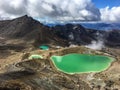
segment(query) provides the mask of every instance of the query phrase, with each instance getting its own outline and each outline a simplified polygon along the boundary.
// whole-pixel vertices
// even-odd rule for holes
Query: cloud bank
[[[27,4],[27,1],[25,0],[0,0],[0,18],[3,19],[10,19],[14,18],[27,14],[27,6],[26,8]]]
[[[100,14],[99,9],[97,9],[91,1],[92,0],[62,0],[64,1],[58,0],[1,0],[0,3],[0,18],[4,18],[3,19],[7,18],[9,19],[21,16],[26,14],[32,16],[32,17],[43,18],[51,18],[57,20],[78,20],[89,21],[93,21],[100,20]]]
[[[116,7],[112,7],[111,10],[108,5],[107,7],[100,9],[101,15],[101,20],[105,22],[120,22],[120,6]]]
[[[97,21],[113,22],[117,22],[120,21],[120,7],[114,7],[110,9],[109,7],[104,7],[106,8],[99,9],[95,7],[94,3],[92,3],[92,0],[58,0],[0,0],[0,19],[11,19],[22,16],[26,14],[33,17],[38,18],[42,18],[47,20],[49,19],[55,21],[55,20],[60,21],[58,20],[63,21]]]

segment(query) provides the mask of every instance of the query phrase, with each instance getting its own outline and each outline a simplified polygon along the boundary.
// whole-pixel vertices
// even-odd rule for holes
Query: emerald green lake
[[[105,70],[110,66],[114,59],[110,57],[107,56],[97,55],[81,54],[66,54],[68,55],[60,56],[53,56],[51,57],[51,61],[52,61],[55,67],[56,68],[58,68],[56,69],[65,73],[71,74],[80,73],[85,73],[96,72],[100,72]]]

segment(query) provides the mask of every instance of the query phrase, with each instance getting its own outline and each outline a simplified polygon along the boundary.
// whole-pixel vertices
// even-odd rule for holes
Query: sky
[[[62,0],[64,1],[58,0],[0,0],[0,20],[3,20],[16,18],[27,14],[27,15],[32,17],[34,18],[38,18],[39,20],[47,22],[54,21],[64,22],[68,21],[92,21],[97,22],[95,21],[110,22],[120,22],[120,0]]]
[[[94,4],[95,4],[97,8],[106,8],[104,7],[109,6],[111,8],[116,6],[120,6],[120,0],[92,0]]]

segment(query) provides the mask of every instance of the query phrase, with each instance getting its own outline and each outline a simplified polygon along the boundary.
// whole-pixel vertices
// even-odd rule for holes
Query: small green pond
[[[56,68],[58,68],[56,69],[65,73],[72,74],[78,73],[76,74],[81,73],[85,73],[96,72],[100,72],[105,70],[110,66],[114,59],[114,58],[109,57],[107,56],[97,55],[81,54],[66,54],[68,55],[60,56],[53,56],[52,55],[51,60]]]
[[[49,50],[49,46],[47,45],[42,45],[38,47],[41,49],[44,50]]]
[[[40,55],[34,54],[35,55],[31,55],[28,59],[31,59],[29,60],[34,59],[42,59],[44,58]]]

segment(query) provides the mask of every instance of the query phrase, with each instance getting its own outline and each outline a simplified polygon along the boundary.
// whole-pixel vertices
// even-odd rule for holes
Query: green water
[[[49,48],[50,47],[46,45],[42,45],[38,47],[43,50],[48,50]]]
[[[55,67],[59,70],[65,73],[71,74],[78,73],[83,73],[96,72],[100,72],[105,70],[110,66],[114,59],[110,57],[97,55],[80,54],[79,54],[66,54],[68,55],[60,56],[52,56],[51,59]]]
[[[32,55],[27,59],[41,59],[44,58],[40,55],[35,54],[37,55]]]

